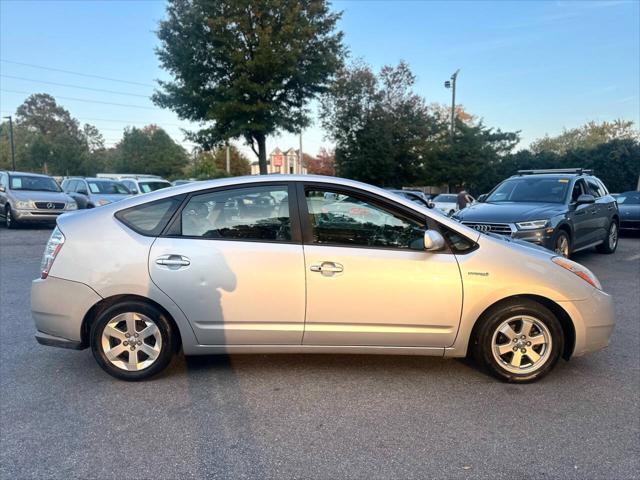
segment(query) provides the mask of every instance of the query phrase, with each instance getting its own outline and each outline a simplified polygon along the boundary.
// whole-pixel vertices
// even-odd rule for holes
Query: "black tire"
[[[480,320],[472,341],[472,353],[477,363],[491,374],[502,381],[516,383],[526,383],[538,380],[550,372],[556,364],[564,348],[564,335],[560,322],[550,310],[537,302],[527,299],[517,299],[497,305],[489,310]],[[523,317],[536,320],[531,328],[531,336],[527,335],[525,339],[520,340],[520,332],[516,336],[516,340],[511,340],[505,335],[497,331],[510,319]],[[515,352],[508,352],[500,356],[494,352],[494,342],[500,339],[500,346],[506,347],[510,350],[522,347],[521,353]],[[532,342],[528,339],[539,339],[542,334],[545,340],[550,336],[550,342],[540,345],[529,346]],[[532,354],[540,355],[538,366],[523,352],[537,349]],[[525,367],[516,367],[510,364],[514,359],[516,354],[523,362]],[[519,320],[514,320],[512,332],[516,333]],[[543,335],[543,330],[537,328],[537,324],[547,328]],[[512,371],[522,369],[522,373]],[[496,357],[500,358],[500,363]]]
[[[598,245],[596,249],[599,253],[610,254],[614,253],[617,249],[619,237],[619,227],[618,223],[614,220],[612,220],[607,231],[607,235],[602,244]]]
[[[565,230],[561,229],[556,232],[553,241],[553,251],[559,255],[569,258],[572,253],[572,248],[571,237]]]
[[[174,353],[176,340],[171,322],[167,319],[165,315],[152,305],[139,301],[128,301],[111,306],[102,312],[91,326],[90,335],[90,344],[94,357],[101,368],[114,377],[122,380],[135,381],[147,379],[163,371],[170,363]],[[160,351],[155,361],[148,366],[135,371],[131,371],[118,367],[108,359],[103,348],[102,335],[108,323],[120,315],[128,313],[142,314],[149,319],[157,326],[161,340]],[[127,360],[130,353],[127,347],[120,358],[124,360],[117,360],[124,362],[125,352]],[[137,360],[141,358],[140,354],[136,349],[135,353]],[[120,345],[116,339],[115,347]],[[146,354],[142,353],[142,357],[146,357]]]
[[[5,208],[5,213],[4,211],[5,219],[5,227],[8,229],[13,229],[17,228],[18,224],[14,217],[10,206],[8,204]]]

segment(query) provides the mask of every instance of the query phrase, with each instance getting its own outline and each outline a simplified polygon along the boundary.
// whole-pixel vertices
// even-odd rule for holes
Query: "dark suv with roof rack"
[[[578,169],[556,169],[552,170],[521,170],[495,187],[482,201],[458,212],[454,217],[466,225],[485,233],[493,233],[531,242],[547,248],[567,257],[574,252],[595,246],[600,253],[614,253],[618,242],[619,214],[616,202],[603,183],[588,170]]]

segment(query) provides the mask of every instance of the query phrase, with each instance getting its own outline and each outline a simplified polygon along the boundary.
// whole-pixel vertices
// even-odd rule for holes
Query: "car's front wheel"
[[[487,369],[491,374],[504,381],[523,383],[538,380],[552,370],[560,357],[564,344],[564,335],[560,323],[553,313],[541,304],[527,299],[521,299],[502,304],[490,310],[481,320],[474,339],[473,350],[476,361]]]
[[[129,301],[112,306],[101,313],[91,327],[90,340],[92,352],[99,365],[109,374],[119,379],[136,381],[148,378],[165,369],[171,361],[175,349],[174,344],[175,340],[170,322],[158,309],[146,303],[135,301]]]
[[[16,221],[13,216],[13,213],[10,206],[8,204],[5,208],[5,227],[9,229],[16,228],[17,224]]]
[[[563,230],[559,230],[556,235],[554,241],[554,252],[568,259],[571,254],[571,245],[570,238],[567,232]]]
[[[618,225],[615,220],[610,223],[607,235],[602,244],[598,245],[596,249],[599,253],[611,254],[615,252],[617,248],[619,235],[619,230]]]

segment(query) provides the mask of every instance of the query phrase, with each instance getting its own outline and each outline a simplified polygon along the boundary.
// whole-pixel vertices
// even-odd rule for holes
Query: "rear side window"
[[[588,180],[587,178],[587,183],[591,192],[591,194],[598,198],[603,196],[606,195],[605,191],[603,186],[593,178],[589,178]]]
[[[227,189],[193,196],[181,211],[182,236],[221,239],[291,242],[291,227],[287,186],[255,186],[254,187]]]
[[[119,211],[115,215],[116,218],[127,226],[141,235],[150,236],[158,236],[162,231],[170,219],[182,202],[184,195],[172,197],[150,202],[132,207]]]

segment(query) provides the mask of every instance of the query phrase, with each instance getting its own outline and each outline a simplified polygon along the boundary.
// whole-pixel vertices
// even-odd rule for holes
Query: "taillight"
[[[53,231],[46,245],[41,264],[41,279],[46,279],[56,257],[64,244],[65,238],[62,232],[61,232],[57,226]]]

